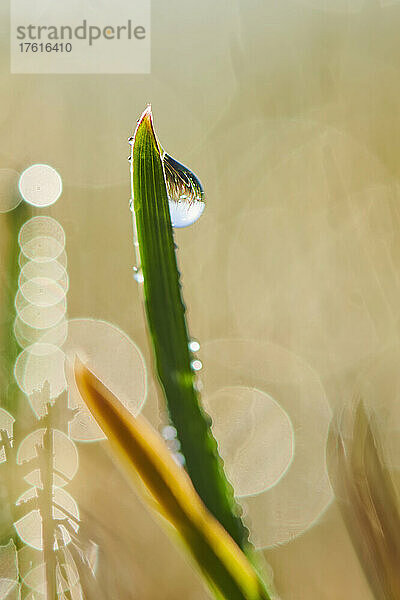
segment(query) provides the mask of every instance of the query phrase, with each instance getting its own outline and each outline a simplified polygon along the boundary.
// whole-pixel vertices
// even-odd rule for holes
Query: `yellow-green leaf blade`
[[[161,436],[141,417],[133,417],[119,401],[104,385],[100,380],[77,360],[75,370],[78,388],[89,409],[106,435],[116,458],[124,467],[130,479],[140,478],[155,506],[168,521],[190,551],[200,570],[212,589],[216,589],[220,596],[226,600],[268,600],[269,597],[258,575],[247,558],[230,536],[206,508],[194,488],[185,470],[176,464]]]

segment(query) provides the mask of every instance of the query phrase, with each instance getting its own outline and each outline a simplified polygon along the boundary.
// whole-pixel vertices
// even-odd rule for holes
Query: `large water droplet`
[[[202,214],[205,208],[204,191],[201,183],[195,174],[189,168],[175,160],[169,155],[165,153],[163,157],[169,199],[169,203],[172,225],[177,228],[185,227],[194,223]]]

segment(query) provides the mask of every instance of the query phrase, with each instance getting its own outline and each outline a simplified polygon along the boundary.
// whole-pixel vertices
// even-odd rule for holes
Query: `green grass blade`
[[[134,210],[144,284],[144,295],[146,311],[158,377],[164,392],[171,421],[176,429],[186,463],[186,468],[197,492],[207,507],[244,551],[251,553],[251,547],[248,540],[248,531],[242,523],[231,485],[227,481],[210,427],[210,420],[201,407],[198,393],[194,387],[195,379],[191,366],[191,355],[188,347],[189,341],[175,251],[161,150],[154,131],[151,112],[149,107],[139,120],[134,139],[131,163]]]

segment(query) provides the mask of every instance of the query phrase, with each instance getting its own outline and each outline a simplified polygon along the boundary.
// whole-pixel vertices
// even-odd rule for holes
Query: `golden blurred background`
[[[230,477],[239,486],[248,522],[273,571],[276,587],[282,600],[351,598],[357,600],[372,598],[332,495],[325,469],[325,446],[330,417],[359,392],[380,413],[391,416],[390,443],[394,467],[398,467],[398,376],[400,291],[400,185],[400,113],[397,109],[400,86],[400,3],[394,0],[239,0],[203,3],[152,0],[152,69],[150,75],[10,75],[9,67],[7,6],[1,7],[0,168],[20,172],[33,163],[51,164],[63,178],[63,196],[53,206],[33,212],[53,216],[65,229],[69,276],[68,317],[98,319],[114,324],[131,338],[144,355],[149,381],[144,413],[158,427],[160,398],[153,378],[140,291],[131,271],[134,264],[127,141],[143,108],[151,101],[159,141],[170,154],[192,168],[204,184],[207,210],[197,223],[175,233],[190,332],[201,343],[203,398],[212,415]],[[80,470],[69,488],[79,504],[82,522],[99,545],[99,578],[109,598],[201,600],[208,597],[197,576],[153,520],[111,462],[103,444],[80,444]],[[2,252],[9,241],[6,217],[1,214]]]

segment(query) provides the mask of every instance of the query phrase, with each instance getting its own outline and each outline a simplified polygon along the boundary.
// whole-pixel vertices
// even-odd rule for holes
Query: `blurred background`
[[[45,208],[30,208],[25,217],[48,215],[57,221],[65,233],[65,265],[69,279],[67,318],[80,320],[73,334],[109,372],[109,381],[129,397],[135,384],[136,405],[158,427],[166,424],[162,400],[153,377],[140,288],[132,276],[134,263],[127,140],[147,102],[152,104],[155,125],[162,147],[197,173],[206,191],[206,211],[196,224],[175,233],[190,332],[201,345],[203,399],[212,416],[230,480],[234,483],[255,542],[273,570],[276,588],[283,600],[351,598],[357,600],[372,598],[333,497],[325,467],[326,438],[331,417],[358,393],[385,419],[387,448],[394,472],[400,465],[398,393],[400,282],[399,141],[400,3],[393,0],[239,0],[203,3],[152,0],[152,66],[150,75],[10,75],[7,6],[1,5],[0,78],[0,197],[3,209],[21,172],[34,163],[50,164],[60,175],[64,191],[56,203]],[[142,505],[112,462],[103,443],[77,443],[80,468],[68,488],[79,505],[82,524],[99,547],[98,576],[107,598],[202,600],[208,597],[195,573]],[[11,216],[22,208],[0,214],[2,296],[6,297],[10,249],[18,233]],[[114,325],[125,342],[102,333],[88,319]],[[121,365],[119,343],[129,345],[130,359]],[[6,338],[10,319],[3,311],[3,326]]]

